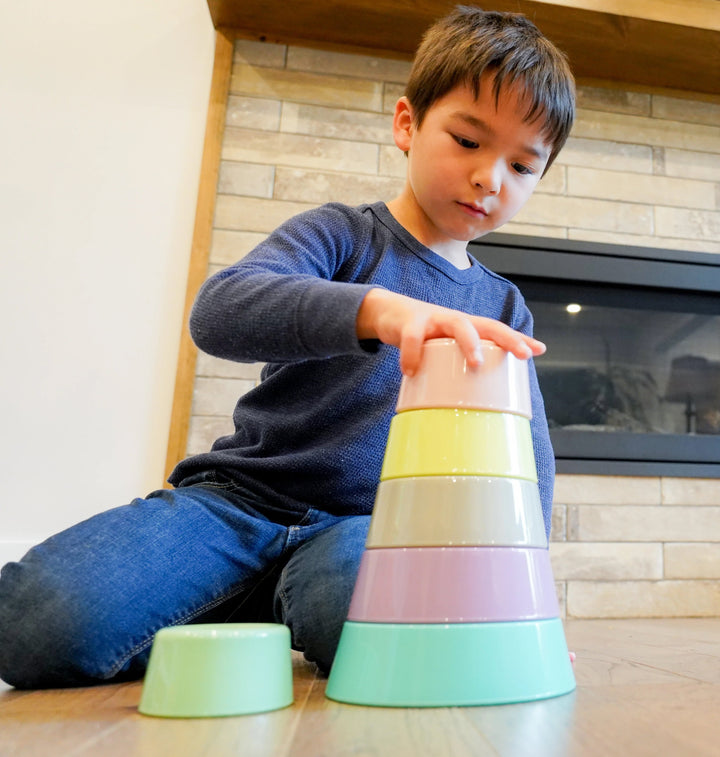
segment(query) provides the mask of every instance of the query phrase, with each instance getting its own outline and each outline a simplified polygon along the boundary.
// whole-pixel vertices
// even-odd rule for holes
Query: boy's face
[[[458,86],[432,105],[419,128],[415,125],[411,106],[405,97],[397,103],[394,121],[394,135],[397,146],[408,154],[407,179],[403,193],[389,204],[390,209],[412,234],[427,246],[451,259],[471,240],[498,228],[512,218],[528,200],[542,175],[550,153],[550,146],[542,132],[543,118],[528,124],[523,117],[527,110],[520,89],[504,87],[496,107],[491,76],[483,76],[478,99],[466,86]]]

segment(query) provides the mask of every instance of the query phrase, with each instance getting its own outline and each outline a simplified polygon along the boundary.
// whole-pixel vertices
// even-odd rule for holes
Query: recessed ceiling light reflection
[[[580,304],[575,303],[571,303],[566,306],[566,311],[570,314],[576,314],[580,312],[581,312],[582,308]]]

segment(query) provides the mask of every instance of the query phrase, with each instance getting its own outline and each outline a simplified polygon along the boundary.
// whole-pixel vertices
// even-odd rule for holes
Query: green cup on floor
[[[175,718],[217,717],[265,712],[285,707],[293,703],[292,672],[289,629],[285,625],[266,623],[241,624],[201,624],[164,628],[155,635],[138,711],[145,715]]]

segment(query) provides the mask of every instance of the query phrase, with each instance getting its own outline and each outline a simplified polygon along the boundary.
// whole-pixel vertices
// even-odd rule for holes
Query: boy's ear
[[[409,151],[412,137],[414,130],[414,120],[412,107],[406,96],[402,96],[396,103],[393,120],[393,135],[395,143],[400,150],[406,153]]]

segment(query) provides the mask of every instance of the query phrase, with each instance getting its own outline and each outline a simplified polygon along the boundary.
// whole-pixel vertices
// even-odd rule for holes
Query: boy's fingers
[[[456,322],[452,331],[452,335],[455,339],[470,367],[476,367],[482,364],[483,358],[480,336],[469,319],[463,319]]]
[[[431,312],[424,307],[417,310],[412,317],[407,318],[399,335],[400,367],[403,374],[407,376],[413,376],[419,368],[424,341],[431,338],[445,336],[455,338],[469,365],[474,367],[480,365],[483,361],[480,339],[491,340],[520,359],[527,359],[545,352],[546,348],[543,343],[531,337],[524,335],[505,324],[493,319],[477,316],[473,316],[443,308],[433,308]]]
[[[424,338],[424,334],[418,334],[406,329],[401,336],[400,346],[400,368],[402,373],[407,376],[413,376],[416,372],[420,363]]]
[[[505,324],[491,319],[481,318],[477,324],[477,330],[481,337],[491,340],[520,359],[524,359],[543,354],[546,350],[546,346],[541,342],[531,337],[521,334]]]
[[[542,342],[536,339],[532,338],[531,342],[528,342],[529,346],[530,346],[534,356],[538,356],[544,354],[547,350],[547,346]]]

